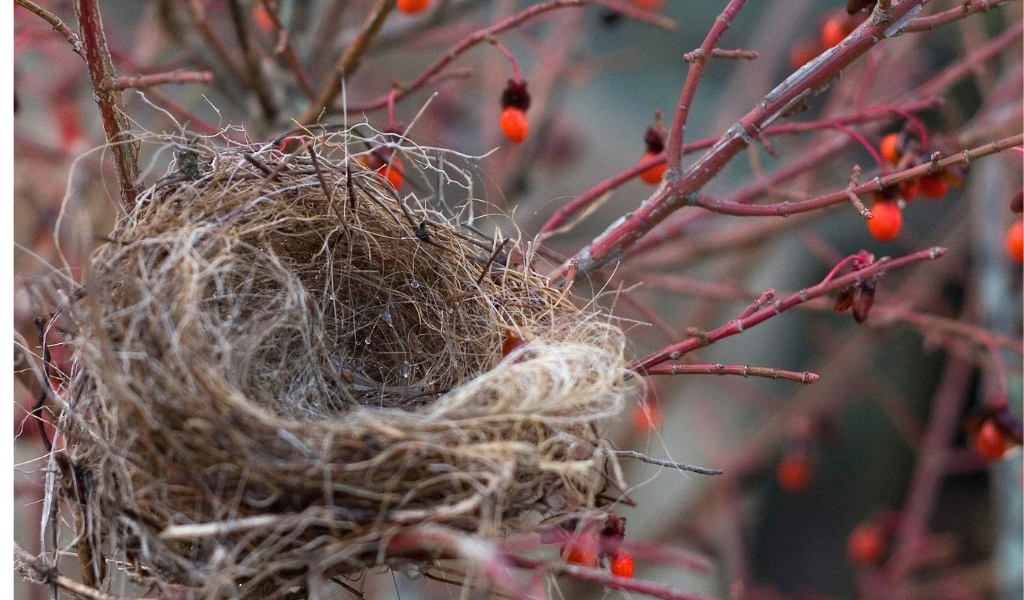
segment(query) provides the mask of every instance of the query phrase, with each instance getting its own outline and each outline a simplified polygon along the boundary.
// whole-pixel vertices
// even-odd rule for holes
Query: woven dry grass
[[[61,476],[80,538],[77,547],[86,578],[103,584],[106,559],[119,558],[131,576],[156,589],[203,598],[268,598],[299,592],[310,581],[350,576],[376,564],[413,567],[451,556],[450,549],[388,544],[395,536],[429,526],[485,540],[597,512],[611,503],[622,488],[613,454],[600,435],[600,421],[617,413],[635,381],[625,368],[622,332],[521,267],[521,250],[478,235],[395,191],[350,155],[348,133],[324,135],[296,154],[282,154],[271,146],[195,147],[179,156],[186,164],[146,191],[92,258],[84,284],[88,294],[67,304],[76,364],[63,397],[60,427],[68,450]],[[404,155],[405,164],[425,163],[427,155]],[[504,357],[509,338],[526,341]]]

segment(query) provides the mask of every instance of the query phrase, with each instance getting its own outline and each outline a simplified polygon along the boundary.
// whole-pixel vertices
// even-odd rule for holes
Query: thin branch
[[[751,50],[741,49],[735,49],[729,50],[718,48],[713,48],[710,55],[711,58],[739,59],[754,60],[760,57],[759,52]],[[700,55],[700,50],[695,51],[684,54],[684,62],[691,63],[698,59]]]
[[[112,63],[103,29],[102,20],[97,0],[75,0],[75,7],[95,100],[99,108],[106,137],[113,153],[121,192],[122,203],[127,206],[132,205],[139,192],[138,144],[132,140],[129,123],[125,114],[120,90],[103,89],[104,79],[115,79],[117,75]]]
[[[106,90],[122,90],[132,88],[145,88],[158,85],[195,83],[200,84],[210,84],[213,80],[213,73],[209,71],[178,71],[174,72],[134,76],[124,76],[113,78],[105,78],[101,83],[101,87]]]
[[[243,56],[249,77],[249,81],[257,95],[265,120],[272,124],[276,117],[278,110],[275,104],[268,84],[261,67],[259,53],[252,39],[250,29],[240,0],[229,0],[230,13],[238,40],[243,52]]]
[[[702,467],[671,461],[654,458],[640,452],[629,450],[617,450],[613,453],[619,457],[632,458],[650,464],[707,475],[718,475],[723,474],[723,470]]]
[[[481,43],[490,41],[493,36],[518,27],[525,22],[549,11],[564,8],[582,7],[588,4],[600,5],[617,11],[628,17],[671,31],[675,28],[672,21],[651,12],[641,10],[622,0],[548,0],[550,1],[532,6],[517,14],[477,31],[461,41],[446,52],[410,83],[398,87],[392,101],[399,101],[408,95],[434,81],[440,72],[457,58],[470,49]],[[346,107],[348,112],[355,113],[383,108],[387,106],[390,92],[369,101],[358,103],[351,103]]]
[[[261,0],[262,6],[270,18],[278,38],[278,41],[274,50],[275,54],[282,54],[300,89],[309,100],[315,100],[316,92],[310,83],[304,67],[298,57],[286,29],[279,19],[276,8],[272,6],[270,0]]]
[[[85,59],[82,42],[79,38],[62,20],[52,13],[34,3],[30,0],[15,0],[15,4],[20,6],[34,13],[46,21],[71,44],[72,51]]]
[[[317,95],[315,99],[297,119],[300,124],[311,124],[316,122],[324,111],[332,105],[342,90],[342,78],[349,78],[356,72],[363,55],[371,44],[388,16],[395,7],[397,0],[378,0],[367,15],[356,35],[342,53],[329,77]]]
[[[54,585],[79,598],[86,600],[166,600],[167,597],[131,598],[106,594],[65,576],[59,574],[56,568],[42,564],[25,549],[15,542],[14,547],[14,554],[17,561],[15,569],[34,583]]]
[[[768,307],[741,319],[736,319],[721,327],[705,334],[696,334],[681,342],[667,347],[644,358],[631,365],[632,369],[642,374],[652,367],[670,360],[678,360],[685,354],[698,348],[712,344],[724,338],[737,334],[793,307],[838,290],[855,283],[879,276],[886,272],[912,264],[941,257],[946,249],[939,247],[933,248],[895,259],[884,258],[865,268],[797,292],[782,300],[777,300]]]
[[[740,375],[744,377],[758,377],[769,378],[777,380],[782,379],[808,384],[814,383],[819,379],[818,375],[808,372],[795,372],[765,367],[752,367],[745,365],[698,364],[694,365],[659,365],[646,370],[647,375],[671,375],[694,374],[725,375]]]
[[[960,7],[941,12],[931,16],[916,18],[910,21],[903,30],[906,32],[921,32],[952,23],[975,13],[984,12],[988,10],[1018,0],[966,0]]]

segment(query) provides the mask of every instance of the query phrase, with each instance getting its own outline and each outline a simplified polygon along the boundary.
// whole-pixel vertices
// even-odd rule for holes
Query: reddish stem
[[[194,72],[190,71],[180,71],[176,72],[134,76],[124,76],[113,78],[106,78],[100,83],[104,90],[122,90],[132,88],[144,88],[158,85],[195,83],[202,84],[210,84],[213,79],[213,73],[209,71]]]
[[[813,373],[805,372],[795,372],[764,367],[752,367],[745,365],[697,364],[693,365],[657,365],[645,370],[647,375],[670,375],[693,374],[724,375],[736,375],[789,380],[809,384],[818,380],[819,376]]]
[[[514,56],[508,48],[494,38],[491,43],[497,47],[508,59],[511,63],[513,70],[513,80],[517,83],[521,82],[520,71],[518,63]]]
[[[919,32],[928,30],[951,23],[976,13],[985,11],[1017,0],[966,0],[960,7],[941,12],[931,16],[916,18],[910,21],[905,27],[904,32]]]
[[[836,125],[835,129],[841,131],[859,143],[872,157],[884,176],[888,174],[888,165],[875,148],[862,135],[850,128],[843,125]]]

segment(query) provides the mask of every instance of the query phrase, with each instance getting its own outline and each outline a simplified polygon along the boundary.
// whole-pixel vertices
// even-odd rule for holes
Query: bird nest
[[[600,433],[600,421],[617,413],[636,382],[625,366],[623,334],[593,311],[579,308],[530,268],[520,246],[502,244],[396,193],[385,179],[352,156],[348,133],[311,137],[291,155],[271,145],[219,148],[194,145],[179,153],[176,170],[144,192],[90,259],[83,289],[64,309],[76,361],[60,396],[58,477],[75,518],[79,561],[85,578],[103,587],[108,563],[154,589],[197,597],[281,598],[313,581],[340,581],[379,564],[415,569],[443,558],[467,558],[459,546],[441,544],[424,530],[486,541],[604,512],[623,489],[613,451]],[[405,156],[414,167],[428,165],[427,155]]]

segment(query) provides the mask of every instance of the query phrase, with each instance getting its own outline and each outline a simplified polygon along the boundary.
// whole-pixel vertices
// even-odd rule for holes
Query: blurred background
[[[618,447],[726,471],[712,478],[639,463],[626,463],[634,506],[617,511],[628,519],[627,535],[703,555],[714,567],[705,571],[638,562],[636,576],[687,592],[722,598],[1022,598],[1021,452],[1010,442],[1001,457],[978,450],[978,431],[995,409],[1021,415],[1021,269],[1004,250],[1007,230],[1021,218],[1008,208],[1021,186],[1021,152],[1004,152],[976,162],[940,200],[906,203],[901,234],[890,243],[877,243],[852,205],[782,219],[699,214],[681,232],[578,286],[621,319],[637,358],[684,338],[687,327],[706,331],[726,323],[770,287],[782,297],[820,282],[841,259],[863,249],[878,256],[899,256],[938,245],[949,248],[947,256],[881,277],[871,315],[865,324],[813,302],[694,354],[696,362],[775,367],[819,374],[817,384],[707,375],[651,377],[650,395],[608,426]],[[646,151],[644,136],[659,109],[670,122],[688,66],[682,57],[699,46],[725,1],[649,0],[630,4],[650,19],[633,19],[598,4],[550,11],[497,36],[515,57],[531,91],[530,135],[521,146],[506,141],[499,126],[501,94],[513,72],[508,59],[491,44],[482,43],[457,58],[446,72],[457,73],[398,101],[394,117],[412,141],[478,156],[474,189],[446,191],[452,206],[472,199],[496,215],[478,226],[520,230],[529,240],[561,205],[637,163]],[[112,58],[120,75],[209,70],[213,81],[127,89],[123,99],[134,130],[207,136],[234,122],[254,141],[268,140],[290,129],[310,101],[286,54],[294,52],[313,91],[320,89],[374,1],[105,0],[101,2]],[[35,14],[14,8],[15,114],[14,118],[15,328],[27,340],[36,340],[32,317],[50,311],[29,294],[33,282],[59,268],[72,278],[120,213],[116,180],[84,64],[61,36]],[[886,40],[854,64],[801,114],[779,122],[814,121],[858,113],[865,108],[935,100],[917,113],[937,149],[948,155],[1022,132],[1021,3],[1013,2],[936,29]],[[838,0],[764,0],[746,5],[719,45],[757,51],[756,60],[710,60],[688,121],[686,142],[721,134],[802,63],[796,50],[823,51],[821,36],[846,5]],[[412,80],[446,50],[478,30],[539,3],[512,0],[435,0],[420,14],[393,13],[345,86],[345,102],[355,105],[386,95],[393,84]],[[870,178],[879,170],[871,154],[842,131],[826,130],[774,137],[738,157],[704,191],[715,198],[752,191],[766,202],[804,199],[845,188],[855,164]],[[43,449],[26,419],[35,391],[31,374],[15,381],[16,542],[37,551]],[[649,196],[654,188],[634,179],[613,191],[570,228],[544,242],[554,257],[567,257]],[[457,597],[460,590],[386,573],[364,581],[367,598]],[[896,112],[854,127],[875,148],[886,134],[904,132],[905,116]],[[166,172],[171,154],[143,143],[139,163],[149,184]],[[231,6],[239,7],[267,94],[256,93]],[[559,582],[564,598],[618,595],[586,584]],[[389,125],[386,110],[349,113],[381,131]],[[71,2],[39,2],[74,28]],[[403,192],[429,194],[432,182],[410,173]],[[44,599],[47,589],[18,583],[14,598]],[[921,15],[957,8],[961,1],[934,0]],[[777,175],[817,151],[821,156],[787,177]],[[277,20],[286,29],[289,51],[280,52]]]

